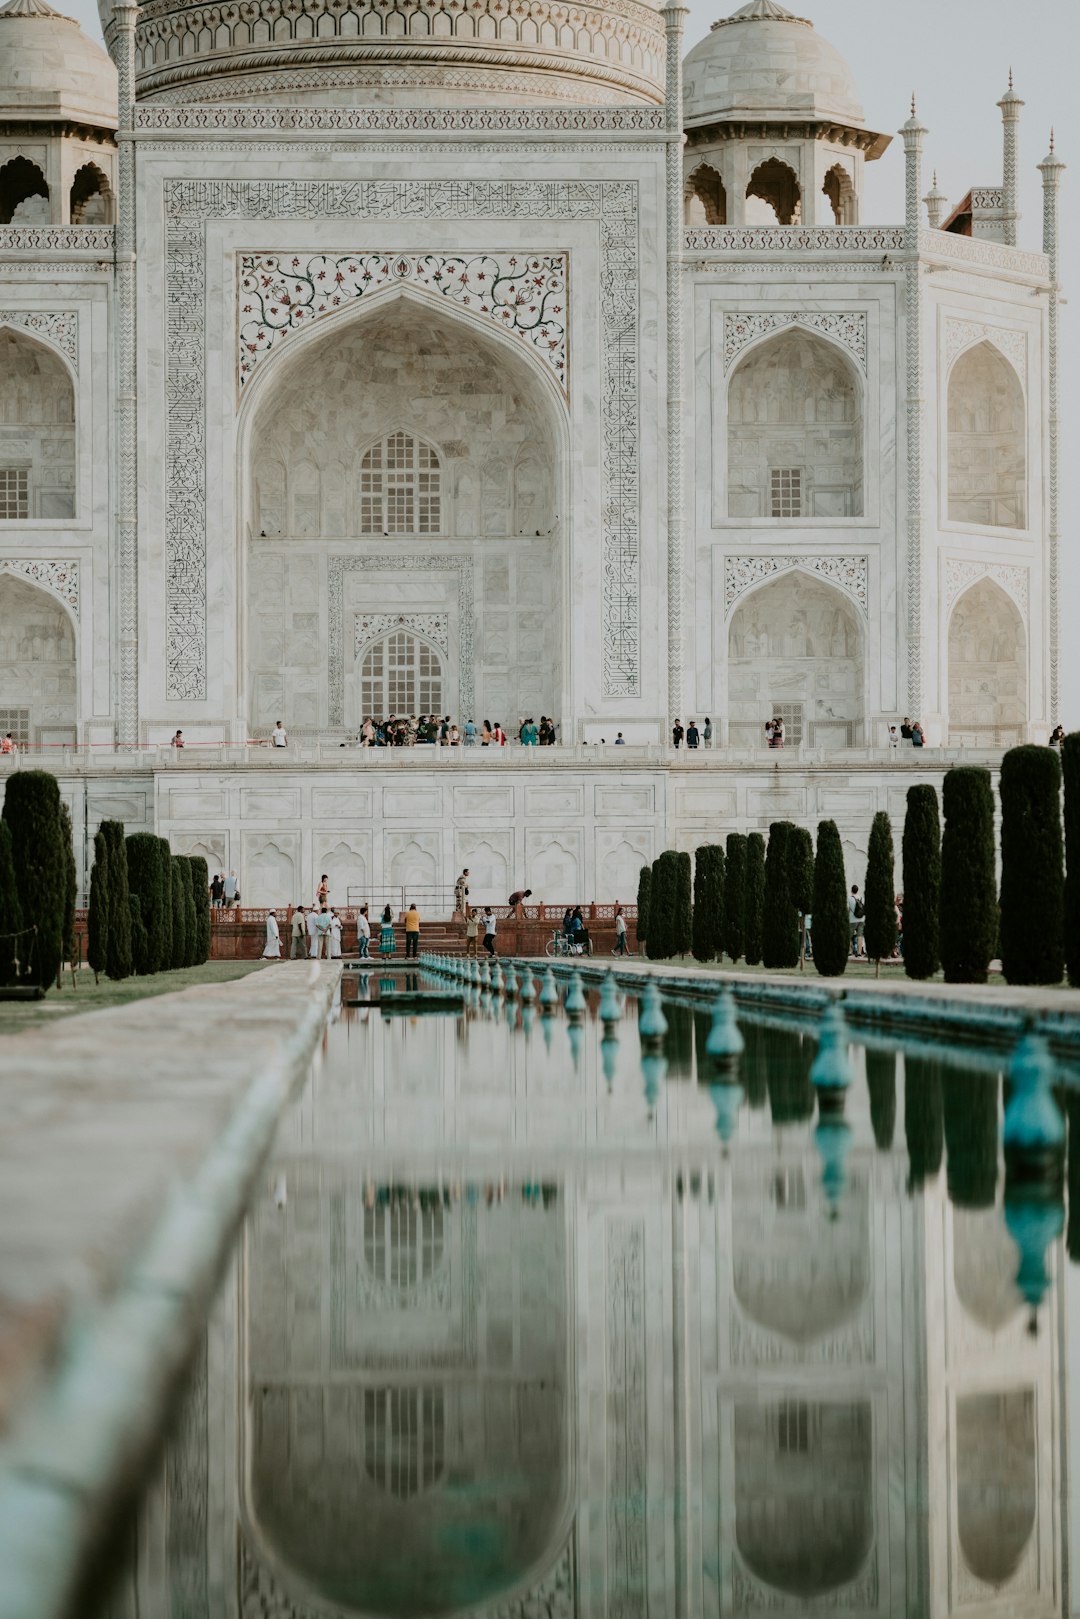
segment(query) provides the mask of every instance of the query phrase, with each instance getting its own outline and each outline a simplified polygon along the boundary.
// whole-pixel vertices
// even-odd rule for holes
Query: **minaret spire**
[[[997,105],[1001,111],[1003,123],[1003,197],[1004,239],[1007,245],[1015,246],[1017,241],[1017,227],[1019,219],[1017,192],[1018,131],[1021,110],[1025,103],[1014,90],[1012,68],[1008,75],[1008,88]]]
[[[911,116],[901,129],[905,151],[905,237],[904,320],[906,339],[906,406],[905,411],[907,474],[907,560],[906,573],[907,707],[913,716],[919,713],[923,704],[921,626],[922,604],[922,502],[921,443],[923,430],[921,340],[922,312],[919,236],[922,151],[927,130],[919,121],[913,92]]]
[[[1059,671],[1060,603],[1059,410],[1059,334],[1058,187],[1065,165],[1055,152],[1054,132],[1051,128],[1049,153],[1038,166],[1043,182],[1043,251],[1049,262],[1048,330],[1047,353],[1048,457],[1047,474],[1047,519],[1049,619],[1049,722],[1054,727],[1060,719],[1060,678]]]

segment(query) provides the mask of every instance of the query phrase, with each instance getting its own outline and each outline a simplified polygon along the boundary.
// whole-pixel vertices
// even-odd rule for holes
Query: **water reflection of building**
[[[787,1030],[751,1037],[741,1073],[745,1099],[729,1149],[719,1147],[713,1098],[696,1079],[694,1019],[673,1019],[667,1080],[653,1110],[643,1095],[636,1030],[625,1022],[611,1090],[589,1037],[576,1072],[561,1023],[552,1041],[515,1045],[504,1023],[343,1026],[285,1130],[202,1356],[181,1429],[146,1509],[140,1614],[312,1619],[317,1615],[482,1614],[492,1619],[840,1612],[853,1615],[1054,1614],[1062,1609],[1061,1400],[1056,1283],[1033,1336],[1015,1282],[1018,1255],[1003,1223],[996,1150],[997,1081],[964,1078],[944,1085],[936,1064],[862,1056],[846,1115],[853,1131],[843,1193],[835,1207],[824,1194],[808,1079],[812,1043]],[[966,1110],[952,1106],[956,1084],[970,1086]]]

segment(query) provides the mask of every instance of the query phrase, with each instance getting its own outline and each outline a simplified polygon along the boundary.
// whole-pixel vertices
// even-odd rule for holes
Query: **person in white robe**
[[[275,911],[269,911],[266,920],[266,936],[263,959],[281,959],[280,933]]]
[[[316,922],[319,913],[317,906],[311,905],[307,915],[308,951],[310,959],[315,959],[318,954],[318,946]]]
[[[330,954],[332,959],[340,959],[342,955],[342,925],[341,920],[337,912],[332,910],[331,915],[331,945]]]

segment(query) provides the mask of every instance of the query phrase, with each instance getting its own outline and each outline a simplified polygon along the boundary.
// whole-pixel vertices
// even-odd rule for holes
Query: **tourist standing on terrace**
[[[700,734],[695,721],[691,720],[686,732],[686,743],[688,748],[696,750],[698,747],[700,739]]]
[[[307,911],[306,923],[308,939],[308,955],[313,960],[317,954],[317,936],[316,931],[317,911],[314,905]]]
[[[496,957],[496,918],[489,904],[484,911],[484,947],[490,958]]]
[[[464,915],[467,908],[466,903],[469,893],[468,879],[469,875],[469,868],[464,868],[455,883],[454,896],[454,910]]]
[[[331,908],[330,953],[331,959],[340,959],[342,955],[342,927],[341,920],[335,909]]]
[[[265,944],[262,955],[264,959],[281,959],[280,933],[275,911],[271,910],[267,913]]]
[[[224,878],[221,873],[215,874],[210,884],[210,900],[212,907],[218,908],[223,904]]]
[[[283,748],[287,746],[288,741],[287,734],[280,718],[276,723],[270,739],[273,746],[277,748]]]
[[[418,952],[420,925],[420,919],[418,910],[414,902],[410,903],[405,915],[405,953],[406,959],[418,959]]]
[[[612,954],[624,956],[628,954],[627,941],[627,931],[625,919],[621,906],[615,906],[615,941]]]
[[[238,903],[240,895],[238,879],[234,868],[223,880],[223,901],[225,908],[232,908]]]
[[[359,959],[369,959],[370,951],[370,924],[367,905],[365,904],[360,909],[357,919],[357,942]]]
[[[465,954],[467,958],[475,959],[478,953],[477,946],[479,927],[476,910],[465,902],[464,908],[465,924]]]
[[[304,958],[306,954],[306,929],[307,925],[305,907],[301,905],[294,910],[291,925],[291,938],[290,959]]]
[[[712,748],[713,728],[711,718],[706,716],[703,723],[703,730],[702,735],[705,748]]]
[[[393,914],[389,902],[385,907],[381,918],[380,939],[380,954],[384,956],[393,956],[395,952],[395,942],[393,924]]]
[[[321,959],[329,959],[331,952],[331,939],[333,920],[331,913],[328,907],[324,905],[316,916],[315,928],[316,956]]]
[[[684,735],[684,729],[678,717],[674,723],[672,729],[672,734],[673,746],[677,749],[681,746]]]

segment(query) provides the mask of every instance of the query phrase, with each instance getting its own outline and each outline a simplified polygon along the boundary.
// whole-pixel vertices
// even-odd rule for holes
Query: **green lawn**
[[[145,977],[135,977],[114,981],[103,977],[95,985],[93,973],[85,968],[79,972],[77,987],[72,988],[71,973],[66,973],[63,990],[52,989],[42,1001],[0,1001],[0,1035],[43,1025],[58,1018],[124,1005],[137,1000],[204,984],[217,984],[244,976],[265,966],[261,960],[247,961],[212,961],[198,967],[168,971]]]

